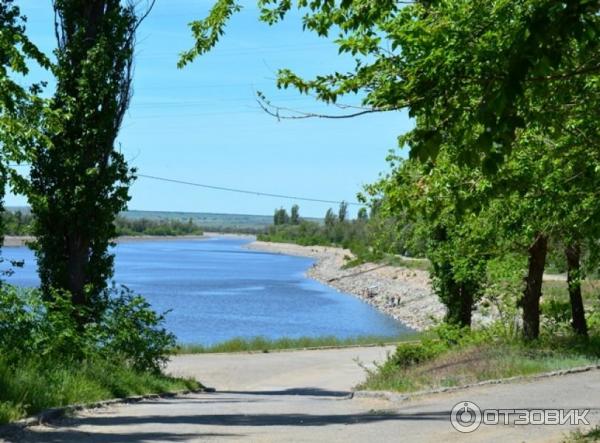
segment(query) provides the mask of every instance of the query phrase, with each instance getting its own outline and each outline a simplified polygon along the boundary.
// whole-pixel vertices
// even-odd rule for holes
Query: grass
[[[414,270],[420,270],[430,272],[431,270],[431,264],[429,260],[424,258],[414,258],[398,256],[398,255],[387,254],[381,258],[377,258],[366,256],[361,256],[353,258],[348,256],[347,257],[342,269],[350,269],[359,266],[368,262],[372,262],[381,265],[404,268]]]
[[[567,281],[543,281],[543,292],[545,300],[554,300],[562,302],[568,302],[569,300]],[[581,285],[584,304],[588,309],[594,305],[597,301],[600,293],[600,281],[596,280],[584,280]]]
[[[407,334],[400,337],[370,336],[365,336],[342,339],[330,336],[320,337],[282,338],[274,340],[262,337],[257,337],[248,339],[244,338],[235,338],[218,344],[207,346],[196,344],[180,345],[178,354],[214,353],[255,352],[265,352],[282,350],[315,348],[340,347],[364,345],[377,345],[382,346],[386,344],[409,340],[415,340],[420,336],[416,333],[412,334]]]
[[[39,412],[45,409],[73,404],[94,402],[108,399],[155,393],[161,393],[200,388],[200,384],[194,380],[173,378],[160,374],[135,371],[125,366],[103,362],[88,362],[72,364],[54,361],[32,360],[19,363],[9,363],[0,359],[0,424],[10,422]]]
[[[424,258],[413,258],[403,257],[395,255],[386,255],[382,262],[387,264],[391,266],[401,267],[411,269],[416,269],[426,271],[431,271],[431,264],[429,260]]]
[[[600,426],[596,426],[596,427],[586,432],[578,431],[571,433],[563,443],[588,443],[600,441]]]
[[[371,390],[389,390],[401,392],[413,392],[423,390],[464,385],[489,380],[531,375],[552,371],[600,363],[600,337],[595,336],[587,342],[573,338],[564,337],[538,341],[530,344],[515,340],[495,339],[468,341],[463,344],[446,347],[437,342],[430,341],[422,344],[412,344],[400,345],[396,354],[389,360],[374,371],[369,372],[368,379],[357,388]]]

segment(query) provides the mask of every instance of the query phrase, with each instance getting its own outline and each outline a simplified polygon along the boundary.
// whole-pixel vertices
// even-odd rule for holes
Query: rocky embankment
[[[293,244],[271,243],[257,241],[248,245],[250,249],[290,255],[302,256],[316,258],[316,262],[307,273],[309,277],[331,286],[343,292],[352,294],[395,318],[415,330],[424,330],[443,317],[445,309],[431,289],[427,271],[370,263],[355,267],[343,269],[348,257],[352,257],[351,252],[340,248],[316,246],[301,246]]]

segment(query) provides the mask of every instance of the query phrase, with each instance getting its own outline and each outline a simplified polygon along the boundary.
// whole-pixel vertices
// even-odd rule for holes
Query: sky
[[[204,17],[212,4],[211,0],[157,0],[154,9],[138,30],[132,102],[123,124],[117,143],[130,164],[143,174],[190,182],[270,193],[338,201],[356,201],[356,193],[388,169],[385,158],[389,150],[397,148],[397,137],[411,128],[412,123],[405,112],[380,113],[346,120],[278,120],[262,111],[256,103],[256,91],[261,91],[276,105],[311,112],[339,113],[337,108],[330,108],[292,90],[279,90],[274,86],[278,68],[288,68],[305,77],[352,69],[353,59],[338,54],[337,48],[331,41],[302,30],[300,15],[296,12],[279,24],[271,27],[259,21],[256,3],[249,0],[243,1],[244,9],[231,20],[221,41],[213,51],[182,70],[177,68],[178,54],[193,45],[188,22]],[[130,210],[205,212],[248,214],[272,214],[274,209],[298,203],[303,216],[321,217],[331,205],[225,192],[156,181],[139,177],[131,189]],[[28,18],[27,27],[30,38],[48,54],[55,46],[51,0],[17,0],[17,4]],[[7,207],[27,204],[22,197],[10,195],[5,199]],[[32,78],[51,80],[50,74],[34,69]],[[359,98],[350,96],[343,103],[359,104]]]

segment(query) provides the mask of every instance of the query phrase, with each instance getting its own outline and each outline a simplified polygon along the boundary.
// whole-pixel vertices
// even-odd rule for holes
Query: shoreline
[[[116,243],[175,241],[201,241],[219,237],[240,238],[251,241],[244,248],[271,253],[312,258],[316,261],[306,272],[306,276],[341,292],[354,296],[416,331],[423,331],[434,325],[442,319],[445,313],[445,308],[431,289],[428,272],[422,270],[372,263],[367,263],[348,269],[342,268],[348,259],[353,257],[351,251],[336,247],[316,246],[304,246],[286,243],[273,243],[257,241],[255,236],[243,234],[225,234],[206,231],[203,235],[169,236],[122,236],[115,239]],[[3,247],[19,247],[34,239],[30,236],[6,236]]]
[[[146,235],[132,236],[130,235],[120,236],[114,239],[114,243],[148,242],[169,241],[186,241],[206,240],[211,238],[220,237],[240,238],[250,240],[254,240],[256,236],[248,234],[237,234],[210,232],[206,232],[201,235],[180,235],[176,236],[168,235],[163,236],[153,235]],[[17,247],[26,246],[27,243],[32,241],[36,238],[33,236],[10,236],[8,235],[4,237],[4,242],[2,247]]]
[[[432,326],[444,316],[445,308],[431,289],[428,273],[425,271],[372,263],[367,263],[348,269],[342,269],[347,257],[352,257],[352,252],[340,248],[320,246],[302,246],[294,244],[256,241],[246,246],[248,249],[279,254],[307,257],[316,259],[315,264],[306,272],[307,276],[339,291],[353,295],[411,328],[417,331],[422,331]]]

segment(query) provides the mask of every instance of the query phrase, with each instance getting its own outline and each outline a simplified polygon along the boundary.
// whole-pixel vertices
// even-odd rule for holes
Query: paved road
[[[553,426],[482,426],[472,434],[461,434],[451,427],[449,417],[452,407],[460,401],[469,400],[484,408],[575,408],[592,409],[588,417],[594,424],[600,423],[600,371],[542,379],[536,381],[480,387],[459,392],[432,395],[401,403],[391,403],[383,400],[347,398],[347,393],[363,376],[363,370],[354,359],[367,363],[382,359],[387,351],[382,348],[355,348],[339,350],[291,352],[263,354],[183,356],[171,363],[170,369],[174,374],[193,375],[216,388],[219,392],[188,395],[172,399],[149,400],[130,405],[118,405],[84,413],[51,426],[31,428],[20,440],[35,442],[181,442],[185,441],[322,442],[379,442],[528,441],[561,441],[568,428]]]

